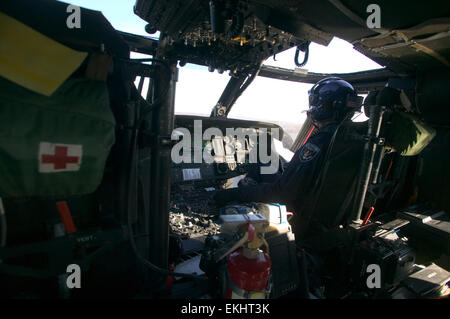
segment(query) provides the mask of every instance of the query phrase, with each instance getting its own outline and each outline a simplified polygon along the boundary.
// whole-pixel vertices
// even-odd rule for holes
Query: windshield
[[[253,82],[236,102],[229,113],[228,118],[264,121],[277,124],[294,140],[306,117],[306,111],[308,107],[308,91],[313,85],[267,78],[259,76]],[[228,73],[221,74],[208,72],[206,67],[202,67],[191,65],[187,65],[180,70],[176,96],[175,109],[176,114],[184,114],[209,116],[212,108],[219,98],[229,79]],[[309,59],[304,68],[310,72],[321,73],[347,73],[380,68],[382,67],[352,48],[352,44],[335,37],[327,47],[311,43]],[[295,48],[276,55],[275,59],[271,58],[267,59],[263,64],[291,69],[295,68],[294,60]],[[357,121],[364,120],[366,116],[358,114]]]

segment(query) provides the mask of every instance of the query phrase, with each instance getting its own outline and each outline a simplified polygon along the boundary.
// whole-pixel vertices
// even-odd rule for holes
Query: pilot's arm
[[[224,205],[230,202],[264,202],[268,203],[275,202],[285,204],[295,201],[301,200],[301,197],[305,196],[314,184],[318,174],[329,142],[329,134],[318,134],[312,138],[295,153],[292,159],[281,175],[272,183],[264,183],[254,186],[246,186],[218,192],[214,198],[217,204]]]

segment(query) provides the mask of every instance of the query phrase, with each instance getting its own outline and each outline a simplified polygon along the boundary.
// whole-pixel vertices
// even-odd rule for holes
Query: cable
[[[133,251],[138,259],[146,266],[152,270],[167,276],[171,276],[182,277],[190,279],[208,280],[209,278],[205,276],[196,275],[192,274],[179,273],[170,271],[159,267],[155,265],[140,255],[137,249],[132,229],[132,226],[129,218],[128,227],[129,235],[130,239],[130,243],[132,247]]]
[[[133,176],[133,166],[135,162],[135,151],[137,147],[137,139],[138,131],[136,127],[133,131],[131,142],[131,157],[130,166],[128,180],[128,193],[126,197],[126,207],[128,211],[127,222],[127,226],[128,230],[129,240],[134,253],[138,259],[140,261],[147,267],[152,270],[167,276],[174,276],[187,278],[192,279],[208,280],[209,278],[205,276],[196,275],[190,274],[178,273],[167,270],[159,267],[155,265],[148,260],[141,256],[136,246],[135,238],[134,238],[132,226],[131,210],[129,208],[130,201],[131,195],[131,188]]]
[[[0,214],[1,232],[0,243],[0,247],[4,247],[6,246],[7,232],[7,225],[5,212],[2,199],[0,197]]]
[[[306,143],[315,129],[315,127],[313,124],[307,136],[304,141],[303,140],[302,146]]]
[[[171,79],[169,79],[169,84],[163,93],[159,96],[157,100],[150,104],[142,114],[138,114],[138,109],[136,112],[136,117],[140,115],[140,119],[135,118],[135,123],[138,125],[134,127],[131,140],[131,150],[130,148],[131,156],[130,165],[128,173],[128,192],[125,205],[128,211],[127,222],[127,226],[130,243],[134,253],[138,259],[140,261],[147,267],[152,270],[167,276],[174,276],[200,280],[208,280],[209,278],[205,276],[173,272],[159,267],[155,265],[141,255],[136,246],[135,237],[133,234],[131,211],[129,207],[131,195],[131,189],[132,181],[134,178],[133,173],[134,171],[133,166],[135,162],[135,151],[137,147],[137,142],[138,130],[146,115],[148,114],[161,104],[162,98],[160,97],[166,96],[169,89]],[[119,60],[130,63],[154,62],[162,64],[168,70],[170,75],[172,76],[172,71],[169,65],[165,61],[153,58],[144,58],[142,59],[119,59]]]
[[[309,54],[309,49],[310,41],[308,41],[303,44],[298,46],[297,46],[294,59],[294,62],[297,67],[302,67],[308,62]],[[305,52],[304,58],[303,62],[299,63],[298,60],[300,50],[304,52]]]

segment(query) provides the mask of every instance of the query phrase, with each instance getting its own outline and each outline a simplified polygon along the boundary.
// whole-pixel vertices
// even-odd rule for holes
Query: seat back
[[[364,142],[361,138],[367,131],[367,122],[350,122],[342,125],[337,134],[331,149],[327,162],[324,167],[322,186],[319,191],[319,198],[314,209],[314,219],[327,227],[333,227],[338,225],[346,219],[350,214],[353,196],[355,192],[358,175],[360,171],[361,163],[364,147]]]
[[[364,148],[364,142],[361,136],[367,133],[367,122],[349,122],[341,124],[338,130],[335,137],[330,144],[327,155],[324,162],[320,173],[311,194],[310,200],[301,213],[302,219],[298,235],[302,237],[308,236],[337,226],[350,216],[354,196]]]

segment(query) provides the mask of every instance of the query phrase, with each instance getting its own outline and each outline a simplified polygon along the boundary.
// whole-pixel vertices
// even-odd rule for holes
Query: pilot
[[[303,206],[311,196],[314,186],[324,162],[325,156],[333,135],[340,123],[350,120],[355,111],[360,108],[362,98],[358,97],[356,92],[352,85],[342,79],[334,77],[328,77],[317,82],[309,92],[309,109],[307,113],[315,127],[314,133],[294,155],[284,171],[276,178],[274,182],[223,190],[216,193],[213,198],[218,207],[231,202],[252,202],[279,203],[287,205],[288,209],[293,210],[295,214],[302,211]]]

